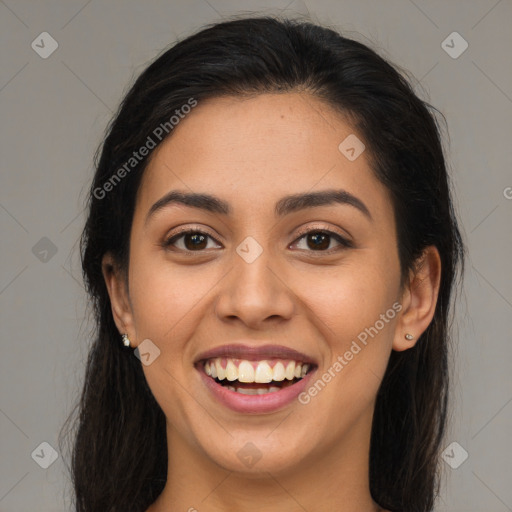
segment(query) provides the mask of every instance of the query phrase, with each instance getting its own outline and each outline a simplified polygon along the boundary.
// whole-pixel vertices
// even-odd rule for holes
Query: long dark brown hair
[[[63,427],[58,442],[72,437],[71,475],[77,512],[144,512],[163,490],[167,476],[167,451],[164,414],[147,385],[140,362],[122,343],[111,313],[111,306],[101,269],[102,255],[111,251],[126,276],[129,262],[129,240],[136,196],[149,156],[143,158],[122,180],[118,180],[105,195],[103,186],[147,140],[157,127],[165,123],[193,97],[197,102],[214,97],[304,90],[323,100],[347,116],[364,139],[373,172],[391,193],[396,222],[402,281],[427,246],[434,245],[440,253],[442,268],[440,288],[434,318],[413,349],[392,353],[377,398],[371,436],[369,477],[372,497],[381,506],[392,511],[431,512],[439,487],[439,453],[447,421],[451,296],[458,270],[463,274],[465,250],[454,211],[436,109],[416,96],[406,74],[367,46],[309,21],[264,16],[233,19],[210,25],[162,53],[142,73],[125,96],[95,157],[96,171],[88,198],[88,215],[80,243],[83,273],[96,321],[85,372],[82,395]]]

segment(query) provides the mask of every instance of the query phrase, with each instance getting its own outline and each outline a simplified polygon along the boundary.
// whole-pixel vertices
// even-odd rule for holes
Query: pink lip
[[[284,407],[293,402],[306,387],[311,379],[311,376],[316,372],[315,368],[304,377],[296,383],[273,393],[268,393],[261,395],[246,395],[229,390],[216,382],[203,371],[202,365],[196,368],[200,374],[203,381],[214,396],[220,403],[233,410],[240,413],[253,414],[269,413]]]
[[[217,357],[221,357],[237,359],[256,360],[273,359],[271,358],[293,360],[311,364],[318,365],[313,358],[295,350],[284,346],[267,344],[267,345],[250,346],[242,344],[231,344],[217,347],[202,353],[196,358],[196,364],[200,361]]]

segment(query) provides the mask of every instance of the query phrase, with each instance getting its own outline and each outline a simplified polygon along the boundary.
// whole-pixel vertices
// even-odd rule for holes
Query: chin
[[[294,472],[304,459],[306,451],[304,442],[292,439],[283,432],[280,439],[270,439],[269,430],[249,436],[246,431],[243,436],[231,437],[229,443],[217,443],[213,446],[204,446],[203,448],[209,458],[217,465],[228,471],[242,474],[248,478],[267,478],[269,473],[274,474]]]

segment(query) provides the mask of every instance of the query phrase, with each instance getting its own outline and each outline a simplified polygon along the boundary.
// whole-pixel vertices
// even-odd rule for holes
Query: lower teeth
[[[285,387],[295,384],[299,379],[295,379],[291,381],[285,381],[279,385],[263,385],[259,387],[235,386],[231,384],[223,383],[226,381],[219,381],[215,379],[217,383],[221,385],[231,391],[247,395],[260,395],[269,393],[273,393],[279,391]]]
[[[228,390],[237,392],[238,393],[248,395],[260,395],[268,393],[272,393],[280,390],[281,388],[276,386],[272,386],[264,388],[236,388],[233,386],[226,386]]]

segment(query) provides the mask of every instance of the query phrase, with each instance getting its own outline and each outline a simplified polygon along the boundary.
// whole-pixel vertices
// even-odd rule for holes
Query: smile
[[[223,357],[215,357],[201,361],[197,367],[205,383],[216,399],[231,409],[238,412],[255,414],[269,412],[279,409],[291,403],[301,392],[306,386],[306,382],[315,368],[314,364],[288,359],[274,359],[252,360]]]
[[[229,390],[248,395],[259,395],[276,392],[285,387],[292,385],[305,376],[310,368],[309,364],[291,360],[271,360],[253,361],[218,357],[204,362],[204,373]]]

